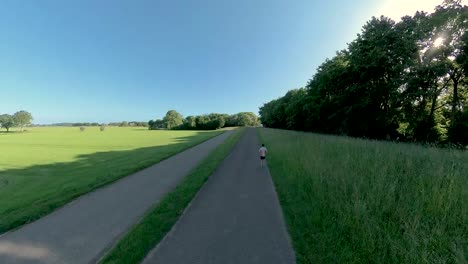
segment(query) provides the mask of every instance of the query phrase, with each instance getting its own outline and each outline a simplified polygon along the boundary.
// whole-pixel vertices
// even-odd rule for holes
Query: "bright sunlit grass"
[[[0,233],[35,219],[49,212],[76,197],[155,163],[221,133],[217,131],[150,131],[144,128],[124,128],[110,127],[101,133],[98,127],[88,127],[83,133],[77,128],[56,127],[54,128],[29,128],[29,131],[22,133],[0,133]]]

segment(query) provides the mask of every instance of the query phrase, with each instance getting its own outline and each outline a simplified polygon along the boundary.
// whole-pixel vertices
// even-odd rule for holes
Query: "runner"
[[[261,163],[260,162],[262,168],[263,167],[264,167],[266,155],[268,152],[268,151],[264,144],[262,144],[262,146],[259,150],[260,157]]]

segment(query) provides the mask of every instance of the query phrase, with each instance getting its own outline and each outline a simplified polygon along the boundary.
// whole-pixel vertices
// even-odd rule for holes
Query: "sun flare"
[[[434,42],[434,47],[438,47],[442,45],[444,41],[445,40],[441,37],[437,38]]]

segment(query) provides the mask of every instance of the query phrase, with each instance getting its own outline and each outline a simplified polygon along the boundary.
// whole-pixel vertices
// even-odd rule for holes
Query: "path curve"
[[[233,131],[228,131],[207,141],[169,158],[153,166],[121,179],[114,183],[82,196],[63,207],[48,215],[15,231],[9,232],[0,236],[0,263],[5,264],[13,263],[17,264],[42,263],[53,264],[92,263],[99,259],[113,244],[123,234],[143,216],[145,212],[161,199],[170,191],[213,150],[225,140]]]

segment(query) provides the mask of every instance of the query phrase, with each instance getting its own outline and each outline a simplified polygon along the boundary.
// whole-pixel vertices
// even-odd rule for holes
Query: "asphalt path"
[[[145,264],[231,264],[266,263],[270,264],[281,263],[295,263],[295,259],[279,203],[268,169],[261,167],[258,151],[260,144],[255,129],[248,129],[229,155],[202,188],[183,215],[159,245],[153,249],[143,262]]]

